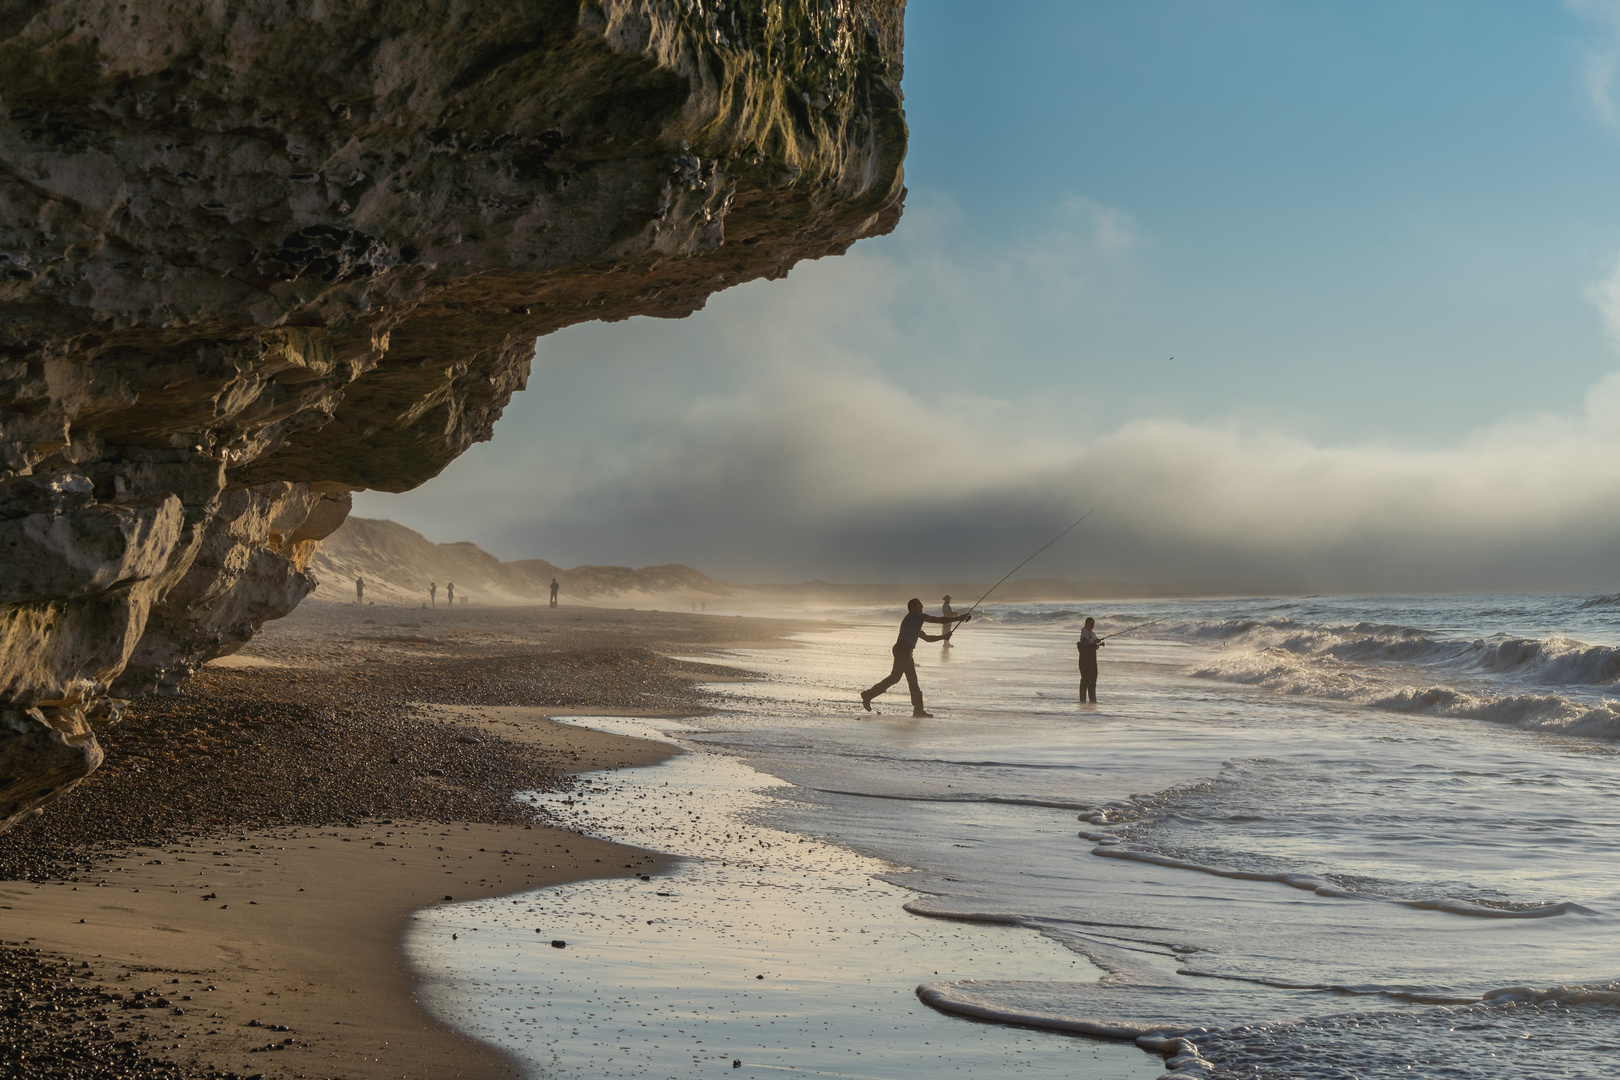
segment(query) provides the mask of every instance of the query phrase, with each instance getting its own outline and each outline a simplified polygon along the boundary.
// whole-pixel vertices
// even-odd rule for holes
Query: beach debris
[[[550,944],[554,948],[561,949],[566,948],[566,941],[561,939],[553,939]]]

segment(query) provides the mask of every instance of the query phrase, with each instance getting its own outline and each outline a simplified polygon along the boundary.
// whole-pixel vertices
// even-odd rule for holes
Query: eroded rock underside
[[[354,489],[409,490],[488,435],[510,395],[523,387],[537,337],[582,320],[688,315],[719,289],[786,270],[892,228],[900,212],[905,134],[899,88],[903,0],[470,0],[384,4],[359,0],[172,0],[163,4],[0,2],[0,828],[59,794],[100,762],[95,729],[130,694],[171,686],[293,608],[313,586],[306,568],[319,542],[343,521]]]

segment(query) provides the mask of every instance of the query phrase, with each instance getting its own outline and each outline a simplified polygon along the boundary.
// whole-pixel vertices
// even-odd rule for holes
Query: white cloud
[[[1620,349],[1620,255],[1611,264],[1609,275],[1588,286],[1585,292],[1586,298],[1597,310],[1611,343],[1616,349]]]
[[[1620,110],[1614,95],[1616,74],[1620,69],[1620,3],[1615,0],[1567,0],[1569,10],[1597,25],[1595,35],[1581,44],[1583,86],[1589,102],[1599,118],[1610,128],[1620,131]]]

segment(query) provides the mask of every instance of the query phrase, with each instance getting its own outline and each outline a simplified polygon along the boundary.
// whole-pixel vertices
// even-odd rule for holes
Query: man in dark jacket
[[[928,635],[922,631],[923,623],[948,624],[967,621],[972,615],[945,617],[924,614],[922,600],[913,597],[908,603],[908,614],[902,621],[898,638],[892,649],[894,664],[889,676],[861,694],[863,709],[872,712],[871,701],[898,682],[902,676],[906,677],[912,700],[914,717],[928,718],[932,715],[926,712],[916,672],[913,653],[919,638],[926,641],[940,641],[942,636]]]
[[[1095,633],[1095,618],[1086,617],[1081,637],[1077,643],[1080,683],[1079,697],[1080,703],[1096,703],[1096,685],[1098,677],[1097,653],[1100,648],[1105,646],[1105,641]]]

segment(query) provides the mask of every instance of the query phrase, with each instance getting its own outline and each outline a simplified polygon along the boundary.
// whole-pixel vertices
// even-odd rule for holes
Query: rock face
[[[91,725],[129,693],[169,686],[293,608],[313,585],[307,566],[320,540],[342,523],[354,489],[406,490],[432,477],[490,428],[526,376],[536,337],[582,320],[690,314],[715,290],[844,250],[856,239],[888,231],[900,214],[905,131],[899,94],[902,0],[429,0],[399,5],[346,0],[169,0],[165,4],[0,0],[0,679],[0,828],[93,770],[101,755]]]

